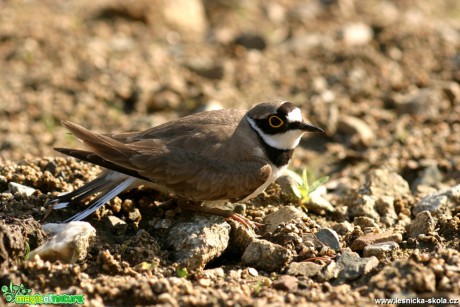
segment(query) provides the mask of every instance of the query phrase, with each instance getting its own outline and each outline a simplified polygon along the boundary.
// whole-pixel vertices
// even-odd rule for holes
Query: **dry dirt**
[[[460,1],[431,1],[335,0],[327,1],[226,1],[222,0],[116,1],[0,0],[0,246],[0,286],[20,283],[38,293],[85,294],[86,305],[214,305],[243,306],[315,304],[375,305],[375,298],[459,299],[460,295],[460,194],[454,187],[460,184]],[[35,260],[26,261],[27,247],[33,249],[47,240],[40,224],[52,195],[75,188],[95,177],[101,168],[59,155],[52,147],[78,147],[78,142],[59,124],[63,118],[100,132],[120,132],[141,130],[191,113],[216,107],[248,108],[259,101],[288,100],[302,107],[307,120],[325,129],[327,133],[304,138],[295,154],[290,169],[300,171],[307,166],[317,177],[328,175],[326,199],[334,206],[332,211],[308,204],[309,212],[298,219],[285,221],[274,231],[259,230],[259,240],[290,255],[279,262],[253,263],[243,255],[245,243],[231,243],[227,251],[198,270],[191,269],[184,277],[180,264],[175,263],[168,241],[168,229],[189,216],[178,209],[173,198],[148,189],[134,189],[120,195],[87,220],[97,229],[97,237],[85,260],[73,264]],[[247,204],[245,216],[262,223],[266,216],[285,206],[300,206],[285,189],[273,184],[265,194]],[[337,232],[340,249],[318,243],[312,234],[322,228]],[[46,222],[63,221],[84,206],[52,213]],[[106,217],[113,214],[127,223],[125,229],[109,228]],[[11,181],[36,190],[30,196],[11,191]],[[424,206],[423,197],[447,190],[445,195]],[[231,242],[240,240],[239,226],[232,223]],[[167,225],[156,226],[159,220]]]

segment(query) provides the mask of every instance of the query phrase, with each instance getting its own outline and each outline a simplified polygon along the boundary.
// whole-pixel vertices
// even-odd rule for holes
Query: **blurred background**
[[[194,112],[217,108],[247,108],[259,102],[273,100],[288,100],[301,106],[308,121],[326,129],[327,134],[304,139],[293,166],[298,169],[306,162],[318,173],[359,180],[361,175],[371,168],[386,165],[401,173],[412,185],[428,170],[436,182],[452,183],[460,181],[460,0],[435,1],[331,0],[256,0],[252,1],[208,0],[109,0],[97,1],[27,0],[0,0],[0,162],[12,161],[58,155],[51,148],[78,145],[59,123],[64,118],[99,132],[120,132],[141,130]]]

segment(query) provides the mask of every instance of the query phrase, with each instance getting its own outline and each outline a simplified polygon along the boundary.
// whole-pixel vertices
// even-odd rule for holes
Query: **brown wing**
[[[272,171],[271,166],[262,160],[248,161],[241,161],[231,162],[207,158],[193,152],[189,152],[172,148],[167,148],[162,152],[153,154],[148,151],[141,152],[130,158],[130,161],[140,175],[150,178],[164,185],[183,197],[195,200],[240,199],[244,198],[252,193],[264,183],[270,176]]]
[[[189,199],[196,200],[241,199],[251,194],[269,178],[272,170],[270,165],[261,158],[255,158],[248,161],[243,160],[231,162],[212,158],[194,151],[189,151],[179,147],[167,144],[160,140],[151,139],[142,141],[142,147],[135,143],[131,144],[126,144],[109,136],[96,134],[84,128],[69,122],[62,122],[65,126],[88,146],[96,156],[111,163],[106,163],[107,167],[118,171],[125,169],[139,174],[141,178],[146,178],[151,181],[169,188],[177,194]]]

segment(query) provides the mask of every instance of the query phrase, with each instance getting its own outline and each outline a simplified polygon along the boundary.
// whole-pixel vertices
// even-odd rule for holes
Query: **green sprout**
[[[315,180],[313,173],[305,168],[303,171],[301,176],[293,171],[287,169],[287,174],[295,181],[291,185],[292,190],[295,195],[300,201],[300,205],[304,208],[304,204],[308,203],[311,199],[310,195],[323,184],[329,180],[329,176],[324,176]]]
[[[264,287],[264,283],[261,281],[259,279],[253,287],[252,290],[252,294],[255,296],[259,296],[261,292]]]
[[[31,252],[29,244],[26,242],[25,246],[26,252],[24,256],[24,259],[27,260],[30,258],[30,252]]]
[[[188,276],[188,272],[187,268],[178,267],[176,270],[176,273],[177,277],[184,278],[186,278]]]

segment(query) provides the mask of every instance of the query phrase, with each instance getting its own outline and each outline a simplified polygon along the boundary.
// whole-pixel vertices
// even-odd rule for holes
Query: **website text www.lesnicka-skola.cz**
[[[374,299],[375,303],[384,305],[389,304],[449,304],[451,305],[460,304],[460,299],[444,298],[440,297],[424,298],[420,298],[415,297],[411,298],[378,298]]]

